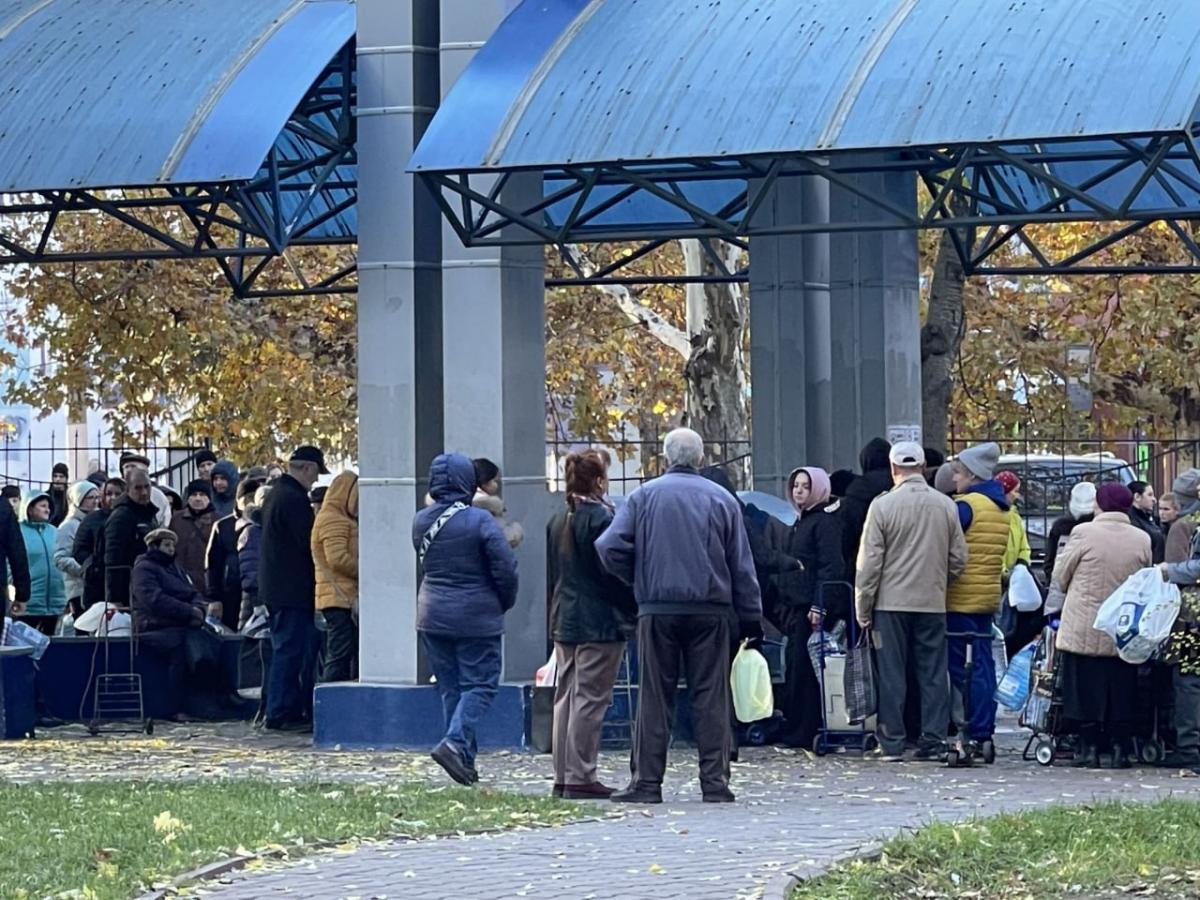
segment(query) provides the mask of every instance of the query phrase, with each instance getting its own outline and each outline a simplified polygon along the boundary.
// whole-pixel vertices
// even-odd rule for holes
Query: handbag
[[[855,645],[848,650],[845,663],[843,684],[848,720],[851,725],[859,725],[877,713],[878,698],[877,693],[877,682],[869,628],[863,628]]]

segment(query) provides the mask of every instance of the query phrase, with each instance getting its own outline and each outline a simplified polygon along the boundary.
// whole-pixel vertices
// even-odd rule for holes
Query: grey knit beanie
[[[1000,455],[1000,446],[994,442],[990,442],[968,448],[959,454],[958,461],[970,472],[976,477],[982,480],[989,480],[993,478],[995,469],[998,464]]]

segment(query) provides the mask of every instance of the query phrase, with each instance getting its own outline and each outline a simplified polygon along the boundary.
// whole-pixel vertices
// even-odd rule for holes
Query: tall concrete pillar
[[[800,465],[827,466],[833,449],[828,425],[832,400],[832,377],[829,350],[830,313],[828,235],[757,236],[751,240],[751,278],[750,297],[752,421],[755,489],[781,496],[789,471]],[[795,224],[806,221],[826,221],[829,213],[828,187],[819,179],[796,177],[778,180],[756,214],[756,223],[762,226]]]
[[[440,97],[437,57],[439,18],[436,0],[358,0],[359,295],[360,575],[360,677],[363,682],[413,684],[419,681],[417,633],[415,629],[417,566],[410,539],[412,520],[424,497],[429,463],[442,446],[442,382],[441,215],[428,191],[403,170],[435,111]]]
[[[835,458],[839,467],[857,468],[858,451],[871,437],[920,440],[921,402],[918,234],[910,231],[834,234],[831,239],[832,335],[832,432]],[[873,173],[856,176],[858,184],[897,207],[915,209],[917,190],[912,173]],[[831,197],[831,218],[835,221],[878,221],[884,213],[863,198],[843,188],[834,187]]]
[[[544,531],[548,513],[545,452],[544,255],[542,246],[465,248],[447,224],[443,228],[444,399],[446,448],[475,457],[489,457],[501,467],[504,498],[510,517],[522,524],[528,537],[518,550],[520,590],[516,607],[506,617],[504,679],[511,681],[529,680],[546,658],[546,621]],[[444,90],[448,90],[513,5],[512,0],[442,0],[441,75]],[[511,178],[503,194],[506,201],[519,203],[522,196],[536,201],[541,191],[541,177]]]

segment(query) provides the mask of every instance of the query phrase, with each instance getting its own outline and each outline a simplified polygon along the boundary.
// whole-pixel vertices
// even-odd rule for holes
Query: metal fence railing
[[[603,437],[561,437],[547,443],[547,451],[554,464],[548,475],[548,488],[553,491],[565,491],[564,474],[564,460],[569,453],[590,448],[606,449],[613,460],[609,472],[609,492],[614,496],[625,496],[647,480],[662,474],[667,466],[662,455],[662,440],[666,433],[629,438],[623,430],[619,435]],[[724,465],[735,485],[746,488],[749,484],[750,464],[752,445],[750,440],[722,435],[719,439],[705,441],[706,465]]]
[[[162,444],[153,439],[117,446],[105,442],[101,433],[96,433],[94,441],[59,441],[53,432],[48,444],[34,444],[31,434],[23,441],[7,440],[0,434],[0,484],[15,484],[24,489],[43,488],[50,483],[52,470],[56,463],[68,464],[71,481],[81,480],[93,471],[100,471],[110,475],[120,475],[119,461],[122,453],[135,452],[149,459],[151,476],[156,483],[169,486],[178,491],[197,476],[194,455],[209,444],[205,441],[190,438]]]
[[[948,452],[952,457],[968,446],[989,441],[999,443],[1002,453],[1000,468],[1016,472],[1022,482],[1019,506],[1036,557],[1041,555],[1045,538],[1055,520],[1066,513],[1072,488],[1081,481],[1101,482],[1118,481],[1125,483],[1141,480],[1152,485],[1158,495],[1169,492],[1176,477],[1183,471],[1200,466],[1200,439],[1178,435],[1169,438],[1149,437],[1137,428],[1119,434],[1094,436],[1058,436],[1020,431],[1000,434],[966,436],[951,430]]]

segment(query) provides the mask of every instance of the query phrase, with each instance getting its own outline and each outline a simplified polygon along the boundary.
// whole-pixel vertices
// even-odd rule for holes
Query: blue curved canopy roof
[[[355,36],[355,6],[351,0],[0,0],[0,192],[92,188],[182,185],[250,180],[258,174],[293,112],[332,60]]]
[[[505,22],[464,73],[435,117],[410,166],[425,172],[536,169],[554,165],[858,150],[1180,132],[1195,122],[1200,91],[1200,5],[1172,0],[1054,0],[971,3],[960,0],[771,0],[680,3],[675,0],[526,0]]]

